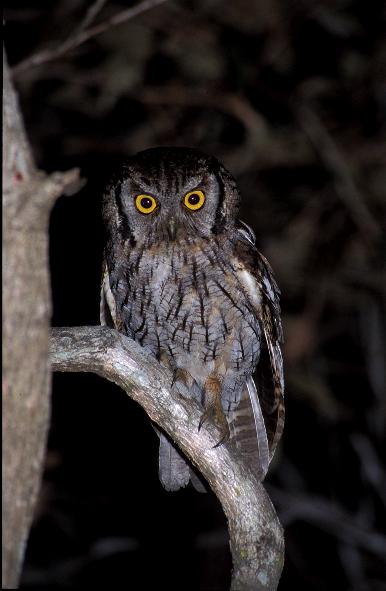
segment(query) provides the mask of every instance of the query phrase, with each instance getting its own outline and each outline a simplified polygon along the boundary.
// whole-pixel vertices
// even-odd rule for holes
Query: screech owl
[[[282,334],[278,288],[267,260],[255,248],[255,237],[251,229],[237,218],[240,198],[234,178],[215,158],[189,148],[152,148],[129,158],[110,184],[104,197],[103,214],[107,233],[101,294],[101,323],[109,325],[137,341],[173,371],[177,385],[203,405],[201,424],[211,418],[221,430],[221,442],[232,437],[243,459],[264,477],[284,427],[284,389],[281,350]],[[163,433],[158,431],[160,439],[159,474],[165,489],[174,490],[187,485],[190,479],[199,491],[202,485],[191,467]]]

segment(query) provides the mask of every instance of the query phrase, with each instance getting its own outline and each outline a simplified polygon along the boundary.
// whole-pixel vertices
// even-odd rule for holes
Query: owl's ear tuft
[[[216,168],[214,172],[219,186],[219,196],[218,205],[215,216],[215,221],[212,227],[212,232],[215,234],[220,234],[231,223],[235,221],[238,211],[240,198],[235,179],[228,170],[215,160]]]
[[[122,183],[115,179],[113,180],[106,190],[103,199],[103,206],[102,211],[108,236],[119,236],[119,240],[122,242],[129,240],[132,247],[135,243],[133,232],[130,226],[127,214],[125,210],[123,199]]]

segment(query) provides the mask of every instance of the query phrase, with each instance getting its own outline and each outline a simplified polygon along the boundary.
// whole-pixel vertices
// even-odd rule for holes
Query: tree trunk
[[[36,171],[25,134],[17,101],[4,54],[3,59],[3,144],[4,148],[3,165],[3,389],[3,555],[2,579],[4,588],[13,588],[17,586],[25,547],[36,501],[43,468],[50,409],[50,392],[51,374],[48,359],[49,331],[51,308],[48,259],[48,226],[51,207],[66,183],[76,180],[74,173],[58,174],[47,177]]]

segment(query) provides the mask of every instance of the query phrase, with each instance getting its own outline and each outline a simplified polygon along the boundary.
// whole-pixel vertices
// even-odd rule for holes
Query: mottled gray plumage
[[[264,476],[282,430],[284,417],[282,365],[280,347],[282,338],[278,289],[267,261],[256,249],[252,231],[237,219],[239,195],[234,179],[216,159],[187,148],[157,148],[142,152],[129,159],[110,185],[105,195],[103,213],[107,231],[101,302],[101,322],[115,327],[140,343],[175,373],[176,385],[203,405],[203,421],[211,417],[219,427],[222,440],[232,437],[245,459]],[[192,473],[180,454],[160,432],[160,479],[167,490],[175,490],[187,484]],[[204,203],[198,210],[191,209],[200,198]],[[194,484],[200,489],[200,482],[193,476]],[[191,205],[187,196],[194,193]],[[257,371],[256,387],[252,376]]]

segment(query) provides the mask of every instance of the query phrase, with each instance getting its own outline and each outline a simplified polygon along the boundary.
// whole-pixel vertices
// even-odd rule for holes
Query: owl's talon
[[[213,447],[217,447],[230,438],[230,432],[228,422],[222,407],[221,396],[221,383],[217,375],[213,374],[207,378],[205,385],[205,398],[206,402],[205,406],[205,410],[200,419],[198,430],[200,430],[204,422],[209,418],[211,419],[220,431],[220,441]]]
[[[219,409],[214,406],[210,406],[205,410],[200,419],[198,428],[198,432],[200,431],[203,425],[208,419],[212,419],[213,422],[217,427],[220,431],[220,439],[216,445],[212,448],[216,448],[229,439],[230,435],[229,425],[222,409],[223,408]]]
[[[193,379],[191,375],[185,369],[181,368],[177,368],[173,370],[173,376],[171,385],[171,389],[176,389],[178,396],[184,400],[188,399],[191,397],[189,392],[193,384]]]
[[[173,375],[171,384],[171,388],[173,388],[176,382],[179,381],[183,381],[184,383],[183,375],[181,375],[183,371],[181,368],[177,368],[173,370]]]
[[[174,370],[173,373],[173,375],[171,383],[171,388],[173,388],[178,378],[177,377],[177,371],[179,370]]]
[[[218,447],[230,439],[230,432],[228,423],[224,415],[223,414],[223,418],[225,422],[220,425],[217,423],[215,424],[219,427],[221,436],[220,439],[217,444],[213,446],[213,450],[214,449]]]
[[[212,449],[215,449],[224,443],[229,439],[229,434],[228,434],[224,436],[218,441],[218,443],[214,445]]]
[[[198,427],[198,431],[199,433],[203,425],[208,419],[212,414],[210,411],[210,409],[206,409],[202,414],[199,423]]]
[[[188,388],[188,389],[192,387],[193,383],[193,379],[191,375],[188,371],[183,368],[177,367],[173,372],[173,376],[171,386],[172,388],[178,380],[179,381],[183,383],[182,384]]]

